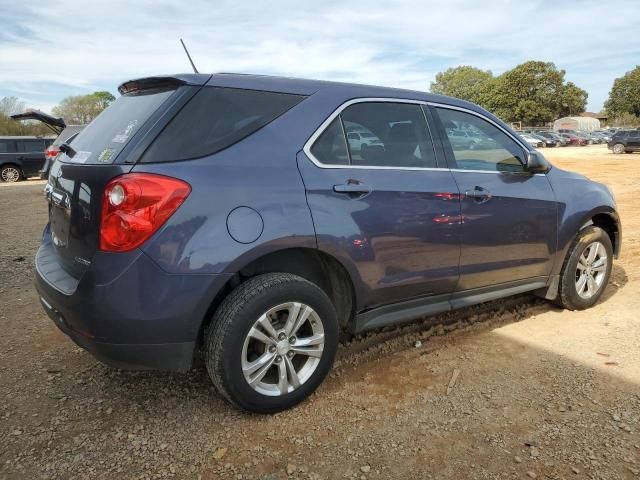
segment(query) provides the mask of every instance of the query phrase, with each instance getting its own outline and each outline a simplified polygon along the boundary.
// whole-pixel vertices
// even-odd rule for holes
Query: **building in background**
[[[596,118],[588,116],[581,116],[577,117],[564,117],[555,121],[553,125],[553,130],[556,131],[563,129],[582,131],[588,131],[588,132],[600,129],[600,121]]]
[[[608,120],[608,116],[607,114],[602,112],[598,113],[592,112],[584,112],[580,114],[580,116],[585,117],[589,117],[598,119],[601,123],[602,124],[607,124]]]

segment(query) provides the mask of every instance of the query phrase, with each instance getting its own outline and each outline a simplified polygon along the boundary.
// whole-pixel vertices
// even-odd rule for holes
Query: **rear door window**
[[[189,102],[170,122],[141,158],[141,162],[163,162],[192,159],[214,154],[232,145],[254,133],[286,112],[306,97],[300,95],[220,87],[204,87]]]
[[[132,92],[121,96],[87,126],[73,139],[72,146],[75,153],[72,157],[64,154],[58,158],[64,162],[91,164],[111,164],[135,134],[156,110],[174,93],[175,89],[149,89]]]
[[[402,168],[431,168],[436,167],[435,155],[424,114],[419,104],[385,102],[364,102],[349,106],[341,114],[346,132],[363,132],[363,138],[356,140],[349,139],[348,144],[352,166],[378,166]]]
[[[381,102],[361,102],[349,106],[342,111],[322,133],[309,150],[318,162],[328,165],[348,165],[364,167],[406,168],[436,168],[435,154],[425,117],[420,105],[409,103]]]
[[[23,140],[17,142],[17,151],[21,153],[29,153],[40,152],[40,153],[44,152],[45,146],[44,140]]]

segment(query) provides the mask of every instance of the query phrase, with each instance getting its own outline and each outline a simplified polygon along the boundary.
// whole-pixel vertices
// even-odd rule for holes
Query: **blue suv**
[[[535,292],[569,310],[593,306],[604,290],[621,245],[621,228],[613,195],[606,186],[552,166],[498,118],[475,105],[456,99],[413,91],[340,83],[240,74],[191,74],[131,80],[120,86],[121,97],[70,142],[60,146],[62,153],[52,168],[45,191],[49,204],[49,218],[36,259],[38,292],[44,309],[62,331],[101,361],[122,368],[189,370],[196,354],[202,350],[210,377],[221,394],[237,407],[256,412],[275,412],[291,407],[313,393],[331,368],[341,332],[357,333],[524,292]],[[457,138],[474,138],[473,144],[457,142]]]

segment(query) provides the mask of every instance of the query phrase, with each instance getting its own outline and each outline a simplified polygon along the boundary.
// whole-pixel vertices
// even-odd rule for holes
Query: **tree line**
[[[571,82],[565,81],[565,71],[557,68],[553,62],[527,61],[497,76],[488,70],[484,70],[471,66],[462,66],[451,68],[437,74],[430,87],[431,92],[460,98],[477,104],[492,112],[507,122],[520,122],[524,125],[534,126],[544,124],[565,116],[578,115],[585,111],[588,96],[587,92]],[[604,107],[613,124],[640,125],[640,65],[635,69],[616,79]]]

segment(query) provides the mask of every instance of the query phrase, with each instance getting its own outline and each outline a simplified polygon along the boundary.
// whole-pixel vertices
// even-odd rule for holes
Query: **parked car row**
[[[567,129],[561,129],[557,131],[543,130],[523,130],[520,134],[530,145],[537,148],[544,147],[569,146],[569,145],[578,146],[582,146],[594,144],[601,144],[610,143],[613,133],[608,130],[600,130],[591,132],[579,131]]]
[[[599,144],[606,143],[610,141],[611,137],[610,133],[601,130],[589,132],[572,130],[568,129],[561,129],[557,132],[564,134],[572,135],[585,140],[587,144]]]
[[[532,146],[537,148],[544,147],[549,148],[559,146],[566,146],[570,144],[570,140],[561,135],[551,131],[542,131],[528,130],[520,133],[521,137],[527,141]]]
[[[544,147],[565,146],[584,146],[594,144],[607,144],[608,149],[617,154],[640,151],[640,129],[626,129],[612,128],[604,130],[598,130],[590,132],[579,131],[567,129],[559,129],[557,132],[545,130],[525,130],[520,132],[520,136],[530,145],[536,148]]]

